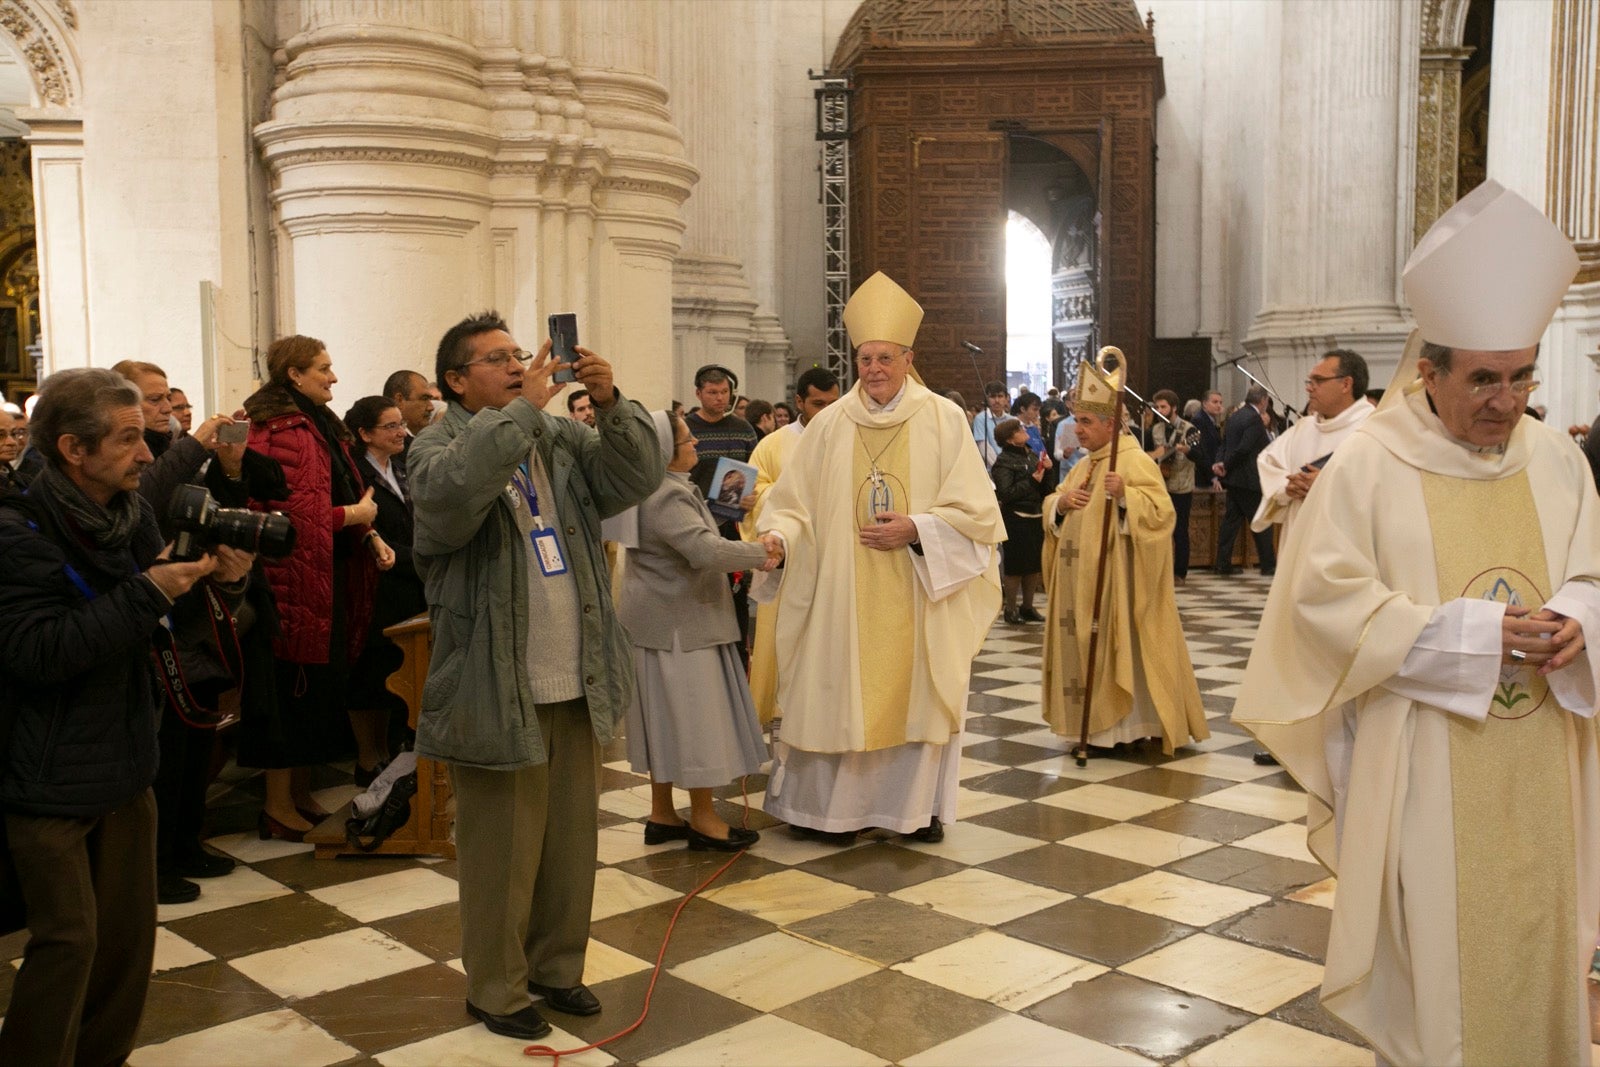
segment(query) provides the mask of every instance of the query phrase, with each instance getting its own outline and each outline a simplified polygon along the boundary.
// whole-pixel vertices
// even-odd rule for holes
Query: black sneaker
[[[182,904],[194,901],[201,894],[200,886],[174,873],[158,873],[158,903],[163,905]]]
[[[196,852],[181,857],[173,866],[173,872],[186,878],[196,878],[203,879],[221,877],[231,873],[236,865],[236,861],[231,858],[199,848]]]

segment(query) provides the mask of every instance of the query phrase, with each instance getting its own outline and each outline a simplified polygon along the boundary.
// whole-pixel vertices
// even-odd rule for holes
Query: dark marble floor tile
[[[598,812],[597,828],[601,829],[634,821],[628,817],[600,808]]]
[[[978,865],[999,874],[1081,896],[1148,873],[1151,867],[1058,844],[1050,844]]]
[[[1296,791],[1301,791],[1301,787],[1288,772],[1280,770],[1268,776],[1254,780],[1252,784],[1260,785]]]
[[[685,907],[676,925],[666,956],[666,965],[670,966],[761,937],[778,929],[775,924],[697,897]],[[591,926],[591,937],[649,961],[655,959],[678,901],[668,901],[606,919]]]
[[[1126,1048],[1151,1058],[1166,1061],[1183,1055],[1253,1021],[1253,1015],[1198,997],[1179,992],[1117,972],[1111,972],[1078,984],[1023,1011],[1023,1015],[1098,1041]]]
[[[877,893],[888,894],[916,884],[963,870],[965,865],[939,857],[935,854],[904,848],[890,840],[877,840],[865,846],[832,853],[798,865],[795,869]]]
[[[170,1038],[280,1007],[282,1002],[277,995],[247,978],[223,961],[216,960],[152,976],[135,1047],[162,1042]]]
[[[829,1035],[886,1060],[895,1063],[1008,1014],[1005,1010],[988,1002],[971,998],[892,970],[883,970],[779,1009],[774,1014],[808,1028]]]
[[[997,713],[1010,711],[1022,706],[1025,702],[980,694],[969,697],[968,716],[965,726],[969,731],[995,737],[1003,737],[1040,728],[1041,723],[1003,717]]]
[[[1108,783],[1120,788],[1131,789],[1180,800],[1187,800],[1239,784],[1227,780],[1153,767],[1119,777]]]
[[[691,851],[682,846],[655,850],[637,858],[613,865],[617,869],[657,883],[683,894],[693,890],[727,861],[727,854]],[[716,880],[715,886],[725,886],[789,869],[784,865],[764,859],[758,854],[761,846],[758,842],[753,850],[745,854]]]
[[[969,822],[1047,841],[1057,841],[1066,837],[1116,824],[1114,820],[1031,801],[1021,803],[974,816]]]
[[[647,1022],[638,1029],[604,1048],[624,1064],[633,1064],[665,1051],[680,1047],[758,1016],[760,1012],[663,972],[656,985]],[[551,1021],[586,1042],[610,1036],[629,1025],[640,1013],[651,972],[643,971],[591,987],[603,1006],[602,1013],[585,1018],[550,1012]]]
[[[165,924],[171,931],[218,957],[230,959],[356,928],[361,924],[333,907],[308,896],[297,894],[191,916]]]
[[[648,785],[650,780],[648,776],[610,767],[602,766],[600,770],[599,785],[599,791],[604,792],[619,789],[628,789],[643,785]]]
[[[1169,864],[1167,869],[1188,876],[1276,896],[1280,896],[1326,878],[1329,873],[1320,865],[1263,854],[1246,849],[1225,846]]]
[[[969,689],[971,694],[985,693],[991,690],[1009,687],[1018,684],[1014,681],[1003,679],[981,677],[975,674],[970,678]]]
[[[1130,821],[1134,824],[1178,834],[1221,843],[1229,843],[1277,825],[1276,821],[1192,803],[1184,803],[1171,806]]]
[[[734,799],[728,800],[718,799],[713,802],[714,811],[731,826],[746,826],[750,829],[761,831],[782,825],[779,820],[756,807],[749,807],[743,799]]]
[[[1010,766],[1020,765],[1044,760],[1059,755],[1057,751],[1028,744],[999,738],[964,747],[963,758]]]
[[[834,945],[856,955],[890,965],[955,942],[980,931],[982,926],[926,908],[891,899],[876,898],[793,924],[788,929],[802,936]]]
[[[961,785],[966,788],[1031,800],[1051,795],[1088,784],[1084,782],[1042,773],[1014,768],[1009,768],[966,779]]]
[[[715,798],[738,800],[744,795],[760,796],[765,791],[769,776],[763,773],[754,773],[712,789],[712,794]]]
[[[376,921],[367,924],[436,960],[445,961],[461,956],[460,906],[453,902]]]
[[[1325,956],[1332,913],[1329,909],[1287,900],[1276,900],[1256,908],[1242,916],[1212,927],[1214,933],[1261,947],[1283,951],[1322,963]]]
[[[1321,990],[1319,986],[1269,1013],[1271,1018],[1367,1048],[1366,1041],[1359,1034],[1326,1011],[1320,1003]],[[1597,987],[1590,985],[1591,990]]]
[[[1084,898],[1078,898],[1029,914],[997,927],[1000,932],[1084,959],[1115,967],[1194,933],[1194,929],[1156,916]]]
[[[276,859],[263,861],[251,865],[258,873],[299,891],[309,891],[356,880],[418,867],[418,861],[408,857],[354,856],[317,860],[310,851]]]
[[[449,967],[438,963],[296,1001],[294,1009],[340,1040],[366,1054],[376,1053],[472,1025],[472,1020],[465,1010],[467,984],[465,976]]]

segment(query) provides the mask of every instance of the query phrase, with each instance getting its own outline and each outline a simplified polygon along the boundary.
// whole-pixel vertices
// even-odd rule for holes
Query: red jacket
[[[273,652],[278,659],[293,663],[327,664],[332,631],[334,537],[362,538],[370,527],[357,525],[342,533],[343,508],[332,505],[332,451],[314,422],[296,406],[286,387],[269,384],[244,402],[251,424],[248,446],[280,463],[290,490],[288,500],[274,504],[290,517],[297,531],[296,549],[282,561],[265,561],[264,567],[275,597],[281,622]],[[347,662],[355,662],[363,648],[370,621],[377,572],[374,560],[363,544],[347,557],[345,595]],[[345,436],[333,443],[355,470]],[[356,472],[357,490],[364,488]]]

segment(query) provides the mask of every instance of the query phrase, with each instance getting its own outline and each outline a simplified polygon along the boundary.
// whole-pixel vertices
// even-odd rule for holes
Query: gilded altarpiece
[[[29,352],[37,332],[39,299],[39,271],[36,248],[34,198],[29,147],[20,140],[0,140],[0,388],[13,401],[33,393],[36,381],[33,353]]]

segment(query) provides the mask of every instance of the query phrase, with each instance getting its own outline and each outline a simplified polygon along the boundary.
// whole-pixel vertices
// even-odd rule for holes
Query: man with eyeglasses
[[[1274,440],[1256,459],[1262,497],[1250,528],[1256,532],[1268,531],[1275,524],[1282,524],[1280,543],[1286,542],[1294,519],[1323,466],[1341,444],[1372,415],[1376,408],[1365,398],[1369,377],[1365,359],[1353,350],[1338,348],[1327,352],[1306,378],[1307,414]]]
[[[1522,415],[1537,378],[1538,345],[1579,267],[1568,238],[1532,205],[1488,180],[1461,200],[1421,239],[1404,272],[1404,289],[1418,326],[1380,410],[1338,448],[1306,500],[1286,548],[1285,573],[1269,597],[1234,714],[1307,789],[1309,847],[1339,878],[1323,983],[1323,1005],[1370,1041],[1381,1063],[1417,1064],[1589,1062],[1590,1028],[1586,979],[1600,914],[1600,758],[1595,721],[1600,663],[1585,644],[1600,628],[1600,504],[1583,458],[1562,433]]]
[[[454,793],[467,1012],[496,1034],[530,1040],[551,1030],[530,997],[566,1014],[595,1015],[602,1007],[583,982],[597,855],[597,787],[601,746],[612,740],[631,698],[634,681],[631,642],[615,615],[600,537],[601,520],[645,500],[663,480],[664,464],[653,423],[639,403],[622,398],[606,360],[581,346],[573,368],[597,407],[597,431],[542,410],[558,391],[548,339],[535,356],[519,348],[500,316],[486,311],[452,326],[437,346],[437,381],[449,404],[444,417],[418,434],[407,461],[415,512],[414,558],[429,602],[433,646],[417,731],[417,753],[446,763]]]

